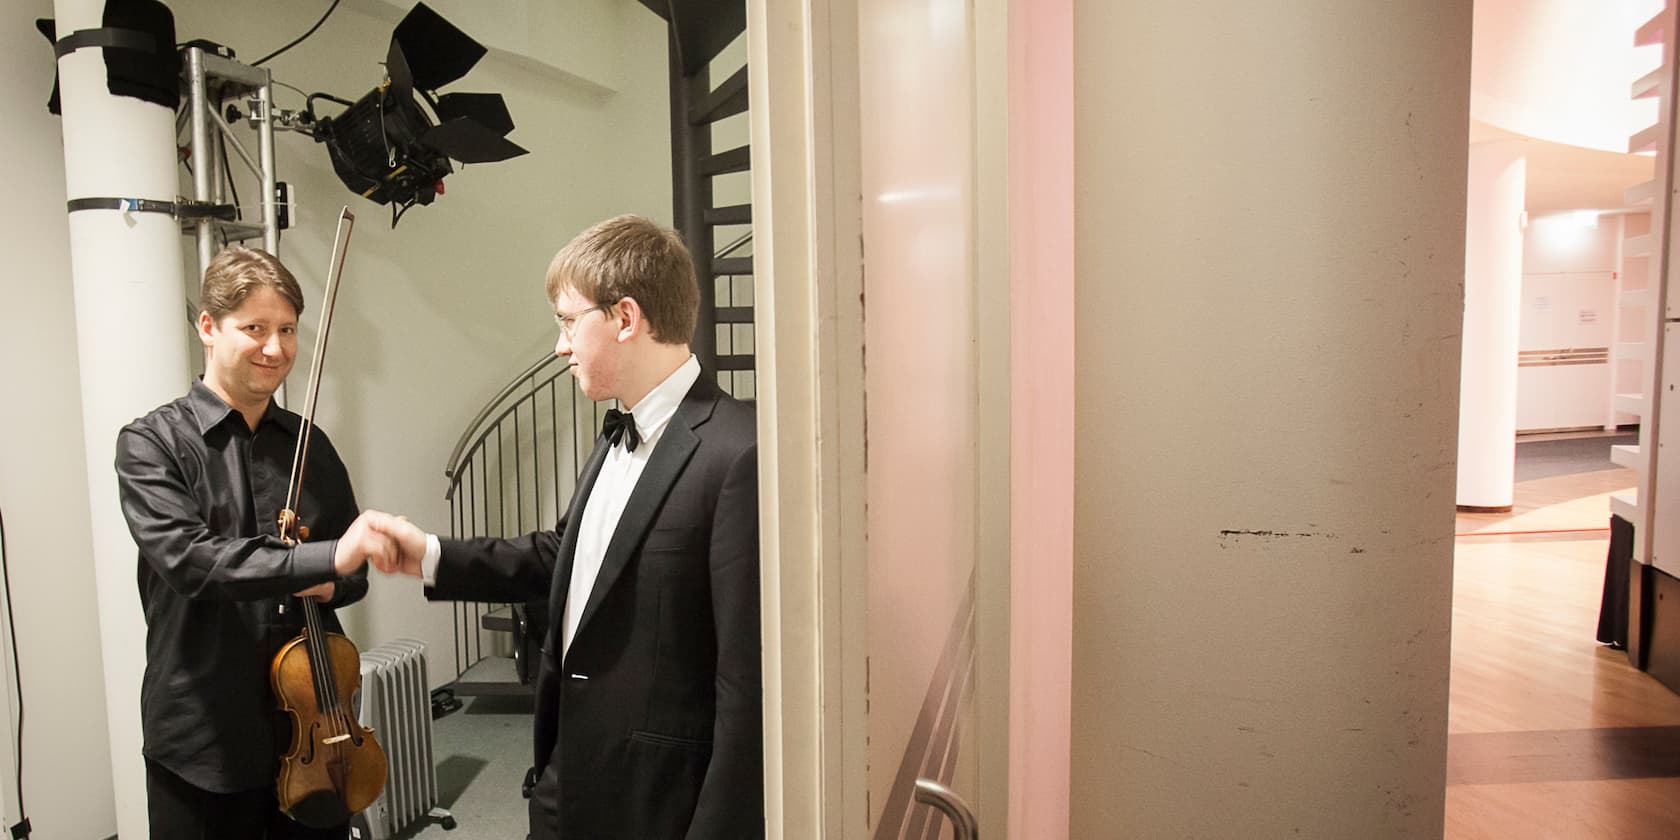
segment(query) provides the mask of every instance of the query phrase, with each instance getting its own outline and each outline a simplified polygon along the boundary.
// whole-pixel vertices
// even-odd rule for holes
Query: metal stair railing
[[[549,352],[505,385],[473,418],[453,449],[444,471],[449,483],[444,497],[450,502],[450,533],[453,538],[512,537],[555,525],[568,504],[599,423],[600,407],[581,394],[569,372],[569,364]],[[546,612],[546,604],[506,605],[460,602],[454,605],[456,673],[455,692],[462,695],[525,693],[534,671],[530,666],[540,648],[546,620],[532,622],[534,634],[525,632],[529,611]],[[516,630],[511,638],[497,631]]]

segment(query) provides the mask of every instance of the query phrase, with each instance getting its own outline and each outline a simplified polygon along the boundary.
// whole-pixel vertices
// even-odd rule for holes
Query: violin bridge
[[[343,734],[333,736],[323,739],[323,745],[330,745],[345,741],[350,738],[350,734]]]

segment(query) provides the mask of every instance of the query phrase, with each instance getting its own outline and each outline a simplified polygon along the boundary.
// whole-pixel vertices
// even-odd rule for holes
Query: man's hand
[[[422,562],[427,546],[427,533],[403,517],[370,511],[366,514],[378,514],[368,522],[370,527],[391,541],[393,548],[388,560],[375,556],[372,561],[375,567],[384,573],[403,574],[418,578],[422,576]]]
[[[330,602],[336,591],[336,583],[330,581],[325,583],[315,585],[295,594],[298,598],[312,598],[321,603]]]
[[[379,569],[395,562],[397,548],[386,534],[372,526],[382,518],[393,519],[389,515],[371,510],[362,513],[338,540],[334,560],[335,571],[341,578],[359,570],[365,562],[372,561]]]

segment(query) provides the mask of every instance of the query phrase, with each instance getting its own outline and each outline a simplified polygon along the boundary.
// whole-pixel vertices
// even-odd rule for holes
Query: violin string
[[[321,637],[315,611],[306,601],[304,606],[313,675],[312,681],[317,699],[317,710],[325,716],[330,705],[330,695],[324,683],[324,675],[326,674],[327,658],[323,649],[325,640]],[[329,728],[327,732],[322,733],[322,737],[329,737],[333,734]]]
[[[323,710],[327,712],[329,720],[334,698],[330,682],[332,676],[330,651],[328,649],[329,641],[322,631],[322,626],[317,612],[312,605],[307,608],[312,627],[311,634],[315,641],[316,655],[319,665],[317,684],[322,698]],[[329,730],[331,734],[337,734],[336,730]]]
[[[330,639],[324,630],[319,611],[312,603],[308,608],[309,616],[315,627],[314,633],[319,642],[319,654],[321,661],[321,677],[319,681],[325,698],[325,710],[332,726],[331,735],[345,734],[339,720],[341,705],[338,700],[330,651]]]
[[[306,602],[304,606],[305,616],[305,643],[308,654],[312,677],[311,682],[315,694],[317,709],[323,708],[327,701],[323,691],[320,678],[322,663],[319,648],[320,642],[315,624],[313,620],[313,615]]]
[[[332,656],[325,652],[330,643],[330,636],[321,628],[319,637],[322,641],[323,655],[323,665],[325,677],[322,681],[326,695],[326,708],[334,726],[333,735],[346,735],[354,733],[353,718],[348,707],[341,700],[338,691],[336,674],[332,670]],[[310,611],[318,627],[322,627],[319,610],[311,603]]]

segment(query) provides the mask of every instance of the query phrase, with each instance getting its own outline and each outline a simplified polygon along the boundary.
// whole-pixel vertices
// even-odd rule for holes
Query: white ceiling
[[[1578,209],[1614,210],[1629,207],[1624,195],[1627,188],[1652,180],[1654,173],[1653,156],[1609,152],[1541,140],[1506,131],[1473,119],[1469,136],[1472,143],[1497,140],[1514,140],[1525,145],[1527,171],[1525,208],[1532,215]]]

